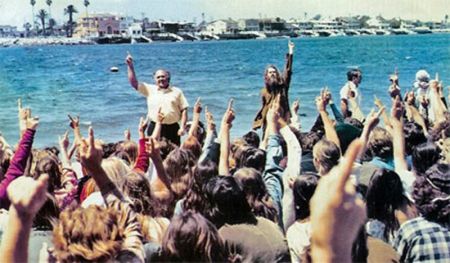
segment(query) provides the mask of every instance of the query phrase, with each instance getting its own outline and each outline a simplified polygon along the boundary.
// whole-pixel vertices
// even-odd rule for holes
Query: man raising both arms
[[[126,58],[126,62],[128,66],[128,79],[132,87],[147,98],[148,112],[148,117],[151,121],[148,128],[147,133],[150,136],[155,126],[155,118],[157,118],[159,108],[161,108],[161,112],[164,116],[162,124],[161,136],[166,138],[175,144],[180,145],[180,137],[184,134],[188,117],[187,114],[188,103],[182,91],[176,87],[170,86],[170,73],[167,71],[159,68],[154,74],[155,85],[142,82],[138,82],[135,72],[132,55],[128,54]],[[181,126],[178,124],[181,119]]]

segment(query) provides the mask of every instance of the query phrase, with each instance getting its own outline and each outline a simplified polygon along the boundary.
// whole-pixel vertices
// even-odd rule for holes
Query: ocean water
[[[146,114],[146,100],[128,84],[126,66],[124,62],[128,50],[133,56],[139,81],[152,82],[152,72],[161,67],[170,70],[172,75],[172,84],[181,88],[192,107],[198,96],[213,114],[219,124],[229,98],[234,98],[236,117],[232,130],[232,137],[237,137],[250,130],[253,117],[260,106],[259,92],[263,84],[263,71],[267,64],[275,64],[280,68],[284,68],[284,56],[287,50],[287,39],[267,39],[261,40],[161,43],[126,45],[14,47],[0,49],[0,130],[11,144],[18,140],[17,99],[21,96],[24,106],[32,107],[33,113],[41,118],[35,144],[39,147],[57,144],[57,137],[69,129],[67,114],[80,115],[83,126],[83,134],[87,135],[87,125],[92,124],[98,137],[108,142],[122,139],[124,129],[131,128],[133,138],[137,139],[137,125],[140,117]],[[446,86],[450,86],[450,34],[434,35],[378,36],[292,39],[296,45],[290,94],[291,103],[296,97],[300,99],[301,122],[304,131],[310,127],[316,116],[314,99],[322,86],[329,86],[335,99],[339,99],[339,90],[346,81],[346,73],[349,67],[359,66],[363,73],[363,80],[360,86],[363,101],[362,106],[363,112],[368,113],[373,106],[373,95],[377,95],[385,104],[390,102],[387,94],[388,76],[397,66],[400,76],[400,85],[403,91],[410,89],[417,69],[426,69],[433,78],[437,71]],[[109,72],[112,65],[120,68],[118,73]]]

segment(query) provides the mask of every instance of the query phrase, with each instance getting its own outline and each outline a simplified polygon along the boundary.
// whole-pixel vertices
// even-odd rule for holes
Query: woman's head
[[[46,156],[37,160],[36,163],[33,176],[35,178],[37,178],[43,174],[49,174],[48,190],[51,194],[52,193],[57,189],[61,188],[61,177],[62,175],[59,163],[59,161],[56,156],[52,155],[54,154],[50,154]]]
[[[182,143],[181,148],[182,148],[190,152],[195,160],[198,160],[202,152],[202,147],[199,141],[198,141],[196,137],[192,136],[188,136],[188,138]]]
[[[131,234],[125,228],[130,228],[130,224],[137,221],[130,222],[129,211],[124,203],[118,203],[117,206],[112,206],[104,208],[99,206],[90,206],[87,208],[66,209],[60,215],[60,219],[58,223],[54,228],[53,233],[54,255],[59,262],[64,262],[107,261],[115,259],[119,254],[122,249],[126,235]],[[136,236],[140,239],[140,235]]]
[[[319,178],[316,173],[305,173],[295,179],[293,187],[293,191],[295,208],[296,220],[302,220],[308,218],[310,215],[310,208],[309,203],[314,193],[318,183]]]
[[[259,171],[259,172],[263,172],[264,170],[265,165],[266,161],[266,152],[258,148],[256,148],[252,146],[240,146],[236,151],[234,155],[234,157],[237,169],[246,167],[251,168],[253,168]]]
[[[425,172],[423,176],[417,178],[415,182],[412,195],[416,205],[423,217],[430,221],[442,224],[446,227],[450,227],[450,164],[435,164]]]
[[[414,149],[412,153],[412,162],[414,170],[418,176],[422,175],[433,165],[439,161],[440,157],[440,151],[436,144],[432,143],[424,143],[417,145]]]
[[[143,175],[137,172],[131,171],[125,176],[124,185],[124,189],[123,193],[131,200],[134,211],[141,214],[150,216],[154,217],[159,216],[157,209],[158,206],[152,198],[151,188],[149,180]]]
[[[414,122],[405,122],[404,126],[405,146],[405,150],[407,155],[411,155],[415,147],[420,144],[425,143],[426,143],[427,140],[420,125]]]
[[[163,260],[170,261],[201,262],[222,262],[227,260],[227,253],[223,242],[214,225],[202,216],[200,214],[187,211],[180,215],[173,218],[164,237],[162,245],[162,250]]]
[[[187,150],[179,148],[177,148],[170,152],[164,162],[164,167],[167,175],[171,181],[171,187],[175,195],[175,199],[180,199],[184,197],[191,185],[192,179],[192,169],[194,162],[191,156]]]
[[[384,236],[388,239],[390,234],[400,226],[395,217],[395,210],[396,210],[401,208],[410,203],[404,194],[404,189],[399,176],[393,171],[386,169],[378,169],[372,176],[369,183],[366,195],[368,218],[376,219],[382,222],[386,225]]]
[[[110,158],[102,160],[102,164],[101,165],[110,180],[121,190],[123,190],[123,186],[126,174],[127,174],[131,171],[130,167],[126,165],[124,161],[116,157],[110,157]]]
[[[341,157],[341,153],[339,147],[333,142],[326,139],[322,139],[314,146],[313,151],[314,165],[320,176],[326,175],[334,166],[338,164]]]
[[[260,172],[253,168],[241,168],[234,173],[235,178],[243,190],[246,196],[248,202],[251,208],[253,213],[257,216],[264,217],[277,223],[277,213],[272,200],[268,194],[266,187]]]
[[[233,224],[236,223],[243,223],[254,220],[254,216],[248,203],[245,194],[233,176],[216,176],[209,181],[206,187],[206,192],[208,199],[211,204],[211,209],[209,212],[209,217],[214,224],[219,227],[225,223]]]
[[[380,127],[376,127],[372,132],[369,138],[368,145],[368,149],[373,157],[378,157],[386,160],[393,157],[393,153],[392,136],[385,129]]]
[[[206,185],[210,179],[218,174],[218,169],[217,165],[213,162],[208,160],[197,164],[198,165],[194,168],[193,177],[193,181],[192,186],[187,193],[183,205],[184,210],[192,210],[196,212],[203,213],[205,212],[205,208],[207,205],[207,198],[205,192]]]

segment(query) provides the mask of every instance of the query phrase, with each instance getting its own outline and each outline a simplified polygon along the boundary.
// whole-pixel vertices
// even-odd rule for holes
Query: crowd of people
[[[339,94],[340,109],[335,105],[333,96],[326,87],[316,97],[317,119],[309,131],[302,130],[299,101],[289,102],[288,97],[294,45],[289,43],[285,72],[281,75],[275,66],[269,66],[264,73],[265,85],[262,92],[262,106],[252,127],[263,129],[261,137],[253,130],[238,138],[229,138],[235,115],[232,99],[218,122],[198,98],[191,110],[181,90],[170,85],[170,72],[160,69],[154,73],[155,85],[137,81],[131,54],[126,57],[130,85],[147,98],[148,116],[142,117],[137,125],[138,140],[132,140],[133,132],[127,130],[122,141],[109,143],[95,137],[93,126],[86,131],[80,129],[80,117],[67,116],[74,135],[72,144],[67,133],[59,137],[59,147],[33,148],[33,142],[40,120],[18,100],[19,141],[16,145],[0,136],[0,262],[79,262],[83,261],[158,262],[188,261],[197,262],[450,262],[450,116],[442,85],[437,76],[433,80],[424,69],[416,73],[415,90],[401,93],[397,72],[390,77],[391,84],[387,91],[391,97],[391,105],[384,105],[375,97],[373,110],[365,116],[360,109],[362,98],[358,88],[362,78],[361,70],[349,70],[348,81]],[[187,125],[188,111],[193,111],[191,122]]]

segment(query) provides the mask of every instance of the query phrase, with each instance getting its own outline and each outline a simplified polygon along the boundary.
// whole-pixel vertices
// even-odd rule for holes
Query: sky
[[[91,0],[87,12],[112,12],[124,15],[130,15],[140,19],[144,15],[152,20],[162,19],[172,21],[193,21],[200,22],[204,12],[206,22],[216,19],[227,18],[240,19],[238,18],[280,17],[286,19],[294,18],[303,19],[306,13],[308,19],[319,13],[326,18],[330,17],[354,15],[365,15],[374,16],[381,15],[386,18],[400,17],[404,19],[418,19],[424,21],[442,21],[446,14],[450,15],[450,0]],[[32,9],[29,0],[0,0],[0,25],[13,25],[21,28],[24,23],[32,21]],[[51,7],[51,15],[60,24],[68,18],[64,16],[64,9],[68,4],[73,4],[79,12],[75,17],[85,13],[85,8],[82,0],[53,0]],[[35,15],[39,9],[49,10],[45,0],[36,0]]]

